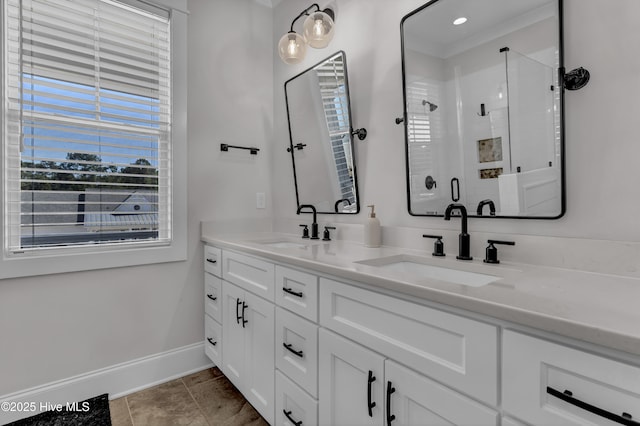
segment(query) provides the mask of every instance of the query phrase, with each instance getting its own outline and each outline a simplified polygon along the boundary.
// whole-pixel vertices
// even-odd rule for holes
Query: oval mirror
[[[314,205],[318,213],[354,214],[359,212],[357,181],[352,134],[346,58],[345,53],[340,51],[284,83],[290,136],[290,145],[288,150],[291,154],[298,207],[309,204]]]
[[[563,89],[558,80],[563,71],[561,0],[434,0],[405,16],[401,24],[408,208],[412,216],[441,216],[452,201],[464,204],[471,215],[479,217],[541,218],[558,218],[565,212],[563,117]]]

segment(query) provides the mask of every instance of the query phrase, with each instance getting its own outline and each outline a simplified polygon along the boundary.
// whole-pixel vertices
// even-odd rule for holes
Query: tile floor
[[[263,426],[269,425],[246,400],[227,378],[215,367],[110,401],[112,426],[175,426],[179,425],[202,426],[215,426],[219,425],[230,426],[240,425]]]

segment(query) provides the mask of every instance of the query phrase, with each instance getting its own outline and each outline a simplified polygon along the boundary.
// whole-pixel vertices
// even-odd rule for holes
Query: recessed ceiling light
[[[466,21],[467,23],[467,18],[465,17],[460,17],[456,19],[453,22],[454,25],[460,25],[465,23]]]

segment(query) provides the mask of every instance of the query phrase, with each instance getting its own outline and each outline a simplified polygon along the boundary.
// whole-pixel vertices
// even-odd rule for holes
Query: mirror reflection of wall
[[[313,204],[319,213],[356,213],[360,210],[357,195],[357,183],[351,132],[349,96],[346,69],[346,58],[344,52],[339,52],[285,83],[285,90],[291,142],[291,147],[298,206],[305,204]]]
[[[497,216],[530,217],[557,217],[563,213],[562,182],[561,99],[557,78],[560,59],[558,0],[439,0],[408,15],[402,24],[406,122],[407,162],[410,213],[414,215],[442,215],[446,206],[458,198],[473,213],[489,199]],[[454,20],[467,17],[464,24],[455,25]],[[479,215],[492,215],[487,207]]]

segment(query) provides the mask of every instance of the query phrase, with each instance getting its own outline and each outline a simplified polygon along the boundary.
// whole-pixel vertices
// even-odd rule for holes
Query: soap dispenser
[[[371,208],[371,211],[364,226],[364,243],[365,247],[380,247],[381,243],[381,232],[380,221],[376,218],[375,209],[375,205],[368,205],[367,207]]]

